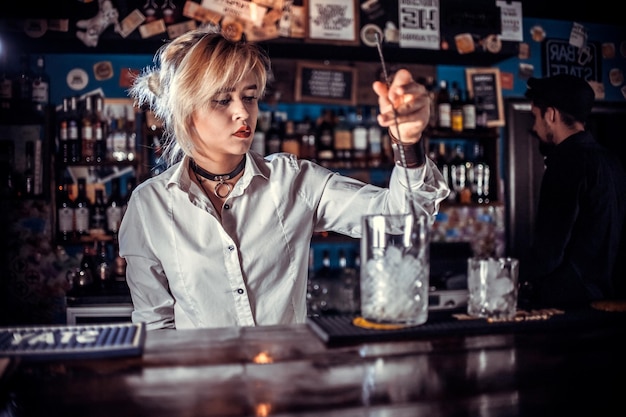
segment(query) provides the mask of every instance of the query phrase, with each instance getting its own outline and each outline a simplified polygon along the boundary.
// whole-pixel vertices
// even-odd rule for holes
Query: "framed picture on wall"
[[[359,45],[359,10],[357,0],[308,0],[307,36],[306,40],[310,42],[327,43],[349,45]]]
[[[486,114],[488,127],[497,127],[505,125],[504,116],[500,71],[498,68],[466,68],[466,84],[470,94],[475,100],[477,117],[481,114]]]

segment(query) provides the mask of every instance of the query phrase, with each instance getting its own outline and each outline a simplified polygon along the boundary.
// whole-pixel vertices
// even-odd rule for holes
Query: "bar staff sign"
[[[600,66],[597,46],[593,43],[588,43],[580,48],[574,45],[570,44],[568,40],[556,39],[549,39],[544,42],[543,49],[543,61],[545,66],[544,71],[545,76],[553,76],[559,74],[567,74],[577,76],[589,81],[596,81],[600,82],[599,73]]]

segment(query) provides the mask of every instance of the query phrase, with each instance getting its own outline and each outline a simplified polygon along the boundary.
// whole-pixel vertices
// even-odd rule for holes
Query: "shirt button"
[[[235,247],[231,245],[231,246],[228,247],[228,250],[232,252],[233,250],[234,252]]]
[[[237,290],[237,293],[241,295],[242,294],[244,294],[244,290],[240,288],[240,289]]]
[[[230,209],[230,205],[229,204],[225,204],[224,207],[225,211],[226,210]]]

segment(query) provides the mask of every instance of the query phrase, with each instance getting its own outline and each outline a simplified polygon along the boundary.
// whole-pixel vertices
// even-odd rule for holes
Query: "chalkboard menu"
[[[476,106],[476,111],[477,115],[483,113],[487,114],[487,127],[504,126],[504,116],[500,76],[500,71],[496,68],[468,68],[466,71],[466,80],[468,89],[473,96]]]
[[[356,105],[356,98],[357,74],[355,68],[347,66],[333,65],[326,65],[315,63],[298,62],[297,68],[295,93],[295,100],[303,102],[328,103],[337,104]]]

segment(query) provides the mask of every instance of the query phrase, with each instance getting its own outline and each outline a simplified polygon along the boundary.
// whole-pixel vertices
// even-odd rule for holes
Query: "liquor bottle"
[[[316,150],[315,131],[313,123],[309,115],[307,115],[298,125],[296,130],[300,137],[300,150],[301,158],[316,161]]]
[[[318,146],[317,153],[317,158],[319,163],[324,166],[330,166],[333,164],[335,157],[335,152],[333,144],[335,121],[335,114],[333,110],[325,109],[317,123],[316,141]]]
[[[111,180],[111,192],[108,200],[106,209],[107,233],[112,235],[117,234],[122,218],[122,208],[124,201],[121,195],[120,186],[120,177],[116,177]]]
[[[448,152],[446,148],[446,144],[444,141],[440,141],[438,145],[438,150],[435,162],[437,166],[445,180],[447,185],[450,187],[451,191],[449,199],[454,201],[456,192],[452,190],[452,186],[450,174],[450,166],[449,161]]]
[[[370,113],[367,122],[369,154],[369,167],[377,167],[381,165],[383,161],[382,136],[381,127],[378,123],[377,118],[377,108],[373,106],[370,109]]]
[[[122,282],[126,280],[126,262],[125,258],[121,257],[119,253],[119,242],[118,235],[116,232],[113,236],[113,248],[114,258],[112,263],[113,267],[112,275],[115,281]]]
[[[107,206],[104,197],[104,189],[95,189],[95,197],[91,212],[90,227],[90,233],[93,235],[105,235],[107,226],[106,219],[106,210]]]
[[[30,68],[30,59],[29,55],[23,54],[20,57],[20,69],[15,80],[15,94],[17,105],[17,110],[29,113],[32,109],[32,72]]]
[[[484,158],[484,149],[482,145],[477,142],[474,146],[474,157],[472,181],[472,200],[479,204],[486,204],[490,202],[489,188],[490,174],[490,167]]]
[[[112,149],[111,153],[114,160],[119,162],[127,160],[127,143],[128,141],[126,129],[126,121],[124,117],[120,117],[111,121],[110,130],[110,134],[112,137],[111,143]]]
[[[43,56],[38,56],[36,60],[36,69],[32,77],[31,98],[35,111],[41,114],[45,112],[49,104],[50,94],[50,78],[45,69],[45,60]]]
[[[69,131],[69,98],[63,98],[62,107],[61,112],[57,114],[58,122],[58,156],[63,164],[67,164],[70,162],[70,158]]]
[[[127,208],[129,200],[136,185],[136,178],[134,177],[128,177],[126,180],[126,190],[125,194],[123,198],[122,211],[122,219],[127,209]]]
[[[74,285],[82,289],[87,289],[93,286],[94,282],[93,276],[95,267],[94,252],[90,245],[83,245],[83,250],[78,271],[74,279]]]
[[[104,100],[102,96],[98,95],[95,98],[95,105],[93,123],[93,128],[95,144],[94,150],[95,162],[101,163],[107,160],[107,146],[106,141],[108,124],[104,114]]]
[[[136,127],[136,121],[135,112],[133,107],[126,107],[125,115],[126,115],[125,123],[124,128],[124,132],[126,136],[126,151],[125,160],[132,161],[135,159],[136,153],[136,142],[137,138]]]
[[[352,132],[353,154],[352,156],[355,166],[359,168],[365,168],[369,165],[368,156],[368,135],[367,120],[365,120],[363,113],[364,109],[357,109],[355,123]]]
[[[69,181],[66,179],[58,190],[57,205],[57,241],[66,242],[73,240],[75,230],[74,225],[75,210],[74,203],[70,197]]]
[[[351,164],[353,141],[351,126],[343,109],[340,109],[337,113],[336,122],[333,131],[333,145],[335,153],[336,165],[339,168],[350,168]]]
[[[23,197],[31,197],[38,193],[36,191],[35,166],[35,149],[34,142],[31,140],[25,142],[25,169],[23,175]]]
[[[89,235],[89,225],[91,218],[91,202],[87,195],[86,182],[86,178],[79,178],[77,181],[77,196],[74,202],[75,212],[75,230],[77,235]]]
[[[476,107],[474,99],[469,90],[465,90],[465,99],[462,106],[463,116],[463,130],[468,131],[474,131],[476,128]]]
[[[0,141],[0,197],[9,199],[16,196],[17,192],[14,180],[14,176],[15,146],[13,141]]]
[[[82,145],[80,135],[80,121],[78,109],[78,98],[75,96],[71,96],[69,103],[69,108],[67,120],[67,128],[69,163],[80,163],[82,158]]]
[[[451,128],[451,106],[450,95],[447,84],[447,80],[441,80],[436,99],[437,105],[437,117],[438,122],[437,125],[440,129],[447,130]]]
[[[359,309],[357,292],[358,294],[359,274],[356,268],[348,265],[347,258],[345,250],[341,249],[339,251],[339,268],[337,272],[337,276],[336,283],[338,287],[336,307],[340,313],[349,314],[355,314]]]
[[[280,152],[282,148],[282,139],[284,135],[283,129],[283,125],[279,117],[276,112],[272,112],[271,117],[271,122],[266,134],[266,154],[269,155]]]
[[[95,274],[95,281],[101,288],[105,288],[109,285],[111,278],[112,274],[111,267],[111,263],[108,256],[106,242],[102,241],[98,241],[96,244],[96,257],[94,266]]]
[[[461,91],[457,83],[459,82],[453,81],[450,93],[450,101],[451,111],[450,115],[451,121],[451,127],[452,131],[457,132],[463,132],[463,102],[461,96]]]
[[[301,154],[301,147],[300,136],[296,134],[294,120],[287,120],[285,123],[285,130],[284,137],[281,144],[281,148],[282,152],[286,152],[294,155],[299,158]]]
[[[92,120],[93,122],[92,97],[87,95],[84,100],[84,108],[83,108],[80,120],[81,144],[81,155],[84,162],[90,163],[95,162],[95,140]]]

